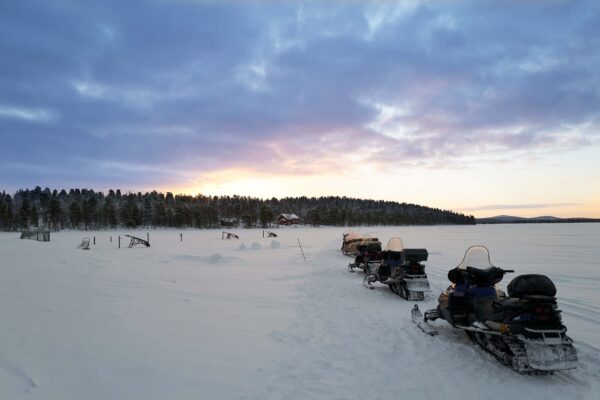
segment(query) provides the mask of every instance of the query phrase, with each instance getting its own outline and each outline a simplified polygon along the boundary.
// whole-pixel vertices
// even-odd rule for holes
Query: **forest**
[[[282,213],[293,213],[299,216],[301,224],[320,226],[421,225],[475,224],[475,217],[454,212],[412,204],[378,200],[369,200],[335,196],[321,197],[296,197],[263,199],[244,196],[218,196],[192,195],[152,192],[123,193],[118,189],[105,193],[88,189],[53,190],[37,186],[33,190],[22,189],[11,195],[3,191],[0,195],[0,230],[9,231],[38,227],[54,230],[69,229],[115,229],[120,227],[137,228],[175,227],[180,228],[216,228],[227,224],[246,227],[267,227],[277,223],[275,218]]]

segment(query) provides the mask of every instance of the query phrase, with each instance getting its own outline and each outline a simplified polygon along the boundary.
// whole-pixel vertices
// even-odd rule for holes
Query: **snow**
[[[448,285],[446,271],[458,265],[469,245],[482,244],[490,248],[492,264],[522,273],[546,273],[557,285],[559,305],[580,356],[579,368],[549,376],[522,376],[505,367],[445,323],[433,322],[440,332],[435,338],[424,334],[411,321],[412,302],[406,302],[378,283],[375,291],[363,288],[361,273],[349,273],[345,267],[350,260],[339,252],[344,228],[279,228],[277,241],[262,237],[261,230],[235,230],[241,240],[221,240],[219,230],[186,231],[182,243],[176,230],[150,231],[151,248],[117,248],[117,235],[131,234],[145,238],[145,232],[54,232],[49,243],[20,239],[17,233],[0,233],[0,399],[395,399],[466,398],[595,399],[600,391],[600,309],[598,292],[600,280],[600,224],[531,224],[425,227],[373,227],[360,229],[360,233],[376,235],[384,243],[398,235],[407,247],[427,248],[431,254],[426,266],[433,292],[420,306],[422,310],[434,307],[437,295]],[[88,252],[76,248],[84,236],[97,238]],[[301,242],[306,258],[304,262],[297,239]]]

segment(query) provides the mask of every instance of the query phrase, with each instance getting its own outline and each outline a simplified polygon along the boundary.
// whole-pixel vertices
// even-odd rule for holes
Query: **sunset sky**
[[[410,202],[483,216],[503,214],[600,217],[600,3],[596,1],[306,1],[302,2],[157,0],[139,1],[0,1],[0,191],[30,187],[116,189],[136,191],[157,190],[196,194],[235,194],[263,197],[336,195]]]

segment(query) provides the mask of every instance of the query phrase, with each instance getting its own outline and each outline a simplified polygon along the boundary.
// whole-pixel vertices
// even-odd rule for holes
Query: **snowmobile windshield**
[[[489,250],[485,246],[477,245],[478,246],[473,246],[468,249],[467,250],[462,261],[456,268],[466,270],[467,267],[471,267],[479,269],[487,269],[495,266],[491,264]]]
[[[403,243],[401,239],[397,237],[396,237],[389,239],[386,249],[386,251],[399,252],[403,250]]]

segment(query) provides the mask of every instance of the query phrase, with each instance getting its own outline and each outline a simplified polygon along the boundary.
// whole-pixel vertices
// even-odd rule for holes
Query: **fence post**
[[[119,235],[118,240],[118,247],[120,250],[121,239]]]

